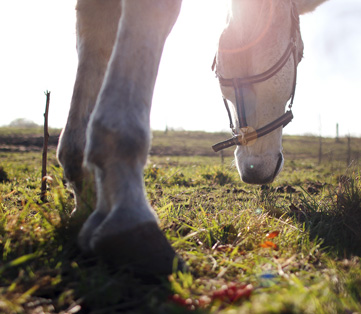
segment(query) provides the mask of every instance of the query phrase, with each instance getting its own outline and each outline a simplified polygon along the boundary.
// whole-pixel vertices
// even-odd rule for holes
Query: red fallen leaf
[[[249,284],[250,285],[240,284],[242,285],[237,285],[233,283],[229,283],[226,287],[219,290],[214,291],[211,297],[213,301],[214,300],[219,300],[223,302],[234,302],[241,299],[248,299],[250,296],[253,290],[253,286]]]
[[[234,297],[233,302],[243,298],[248,299],[249,299],[252,293],[253,289],[254,288],[250,285],[248,286],[247,286],[243,289],[237,289],[235,294]]]
[[[227,294],[226,289],[220,289],[222,290],[217,290],[213,292],[211,298],[212,296],[212,300],[218,300],[216,299],[223,301],[227,298]]]
[[[269,239],[272,239],[276,237],[280,234],[280,231],[276,231],[278,230],[274,231],[270,233],[269,233],[265,236]]]
[[[259,245],[263,248],[271,248],[277,250],[278,250],[278,246],[274,243],[270,241],[266,241],[262,243]]]
[[[179,305],[183,306],[187,306],[187,300],[182,298],[182,297],[177,294],[176,294],[169,296],[169,300]]]

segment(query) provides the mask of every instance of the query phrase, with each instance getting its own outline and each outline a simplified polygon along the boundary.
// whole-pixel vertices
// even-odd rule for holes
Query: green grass
[[[176,149],[169,144],[173,134],[155,134],[155,145],[175,154],[151,155],[144,175],[147,187],[148,198],[160,217],[160,226],[176,250],[189,265],[193,273],[187,274],[176,273],[160,284],[141,281],[121,268],[113,269],[96,258],[83,256],[76,245],[76,231],[69,216],[74,206],[72,194],[67,191],[62,180],[62,170],[57,164],[54,150],[49,153],[49,174],[53,180],[48,186],[47,203],[40,203],[41,153],[0,153],[0,165],[8,178],[0,184],[0,313],[185,313],[189,312],[204,313],[355,313],[361,310],[361,176],[359,164],[355,161],[351,167],[346,167],[345,154],[346,146],[330,140],[328,148],[342,146],[332,159],[326,159],[319,165],[317,161],[318,138],[286,138],[284,146],[286,158],[284,169],[276,182],[269,186],[250,186],[241,182],[228,152],[222,162],[219,155],[186,156],[200,145],[202,155],[204,142],[213,143],[213,134],[206,140],[207,135],[191,133],[190,137],[183,133],[177,133]],[[181,146],[188,145],[185,156],[181,154]],[[359,142],[355,138],[353,149],[357,153]],[[304,149],[299,145],[304,140]]]

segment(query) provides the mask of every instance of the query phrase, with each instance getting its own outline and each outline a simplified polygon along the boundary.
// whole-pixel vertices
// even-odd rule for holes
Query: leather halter
[[[213,145],[212,148],[216,152],[235,145],[246,145],[250,142],[268,134],[282,126],[284,127],[293,119],[292,108],[296,89],[297,71],[298,60],[297,59],[296,32],[300,32],[299,27],[299,20],[297,10],[294,3],[292,4],[291,11],[291,15],[292,25],[290,42],[286,50],[277,63],[265,72],[255,75],[242,78],[234,78],[226,79],[219,76],[216,72],[220,85],[226,87],[233,87],[235,92],[237,113],[239,124],[240,134],[237,134],[232,121],[232,118],[227,100],[223,96],[223,99],[228,115],[230,122],[230,127],[233,134],[232,138]],[[292,93],[290,97],[289,110],[280,117],[265,126],[253,131],[249,132],[249,128],[247,123],[243,95],[243,87],[246,86],[266,81],[278,73],[285,65],[288,61],[292,54],[293,55],[294,67],[294,73]],[[213,71],[216,64],[216,59],[211,67]]]

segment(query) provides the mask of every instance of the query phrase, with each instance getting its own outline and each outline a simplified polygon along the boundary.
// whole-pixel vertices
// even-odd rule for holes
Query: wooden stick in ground
[[[351,164],[351,160],[352,162],[351,157],[351,136],[350,133],[347,137],[347,166],[348,168]]]
[[[47,91],[45,92],[46,98],[46,106],[44,116],[44,140],[43,145],[42,166],[42,173],[41,194],[41,200],[42,202],[46,202],[46,187],[47,163],[47,159],[48,141],[49,137],[48,128],[48,118],[50,99],[50,93],[51,92]]]
[[[322,160],[322,137],[320,134],[319,139],[319,149],[318,160],[318,164],[321,164]]]

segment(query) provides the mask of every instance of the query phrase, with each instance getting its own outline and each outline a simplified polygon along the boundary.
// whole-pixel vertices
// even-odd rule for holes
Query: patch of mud
[[[43,136],[34,136],[30,135],[26,136],[22,135],[23,136],[0,136],[0,152],[22,152],[41,151],[43,146]],[[59,135],[53,135],[49,136],[48,147],[50,148],[54,148],[58,145]]]

